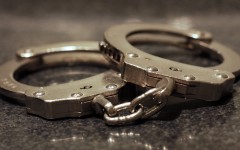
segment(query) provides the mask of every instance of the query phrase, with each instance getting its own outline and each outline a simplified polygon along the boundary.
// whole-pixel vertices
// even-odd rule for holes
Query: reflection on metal
[[[194,136],[190,135],[189,134],[188,139],[192,140],[190,139],[193,139],[193,137]]]
[[[131,131],[129,132],[119,132],[121,133],[117,132],[112,132],[111,131],[110,136],[123,137],[138,137],[141,135],[139,133],[135,133]]]
[[[69,141],[83,140],[85,139],[83,137],[71,136],[73,137],[63,138],[57,138],[59,139],[54,138],[50,141],[54,143],[56,142]]]
[[[109,142],[107,143],[113,144],[111,143],[115,143],[115,139],[111,137],[109,137],[107,141]]]
[[[124,131],[122,132],[111,132],[109,138],[108,136],[108,140],[107,140],[110,144],[118,142],[122,140],[127,141],[133,143],[137,146],[139,146],[147,150],[158,149],[160,149],[155,147],[154,147],[150,144],[142,141],[147,141],[142,139],[141,140],[141,136],[140,133],[134,133],[133,131],[129,131],[129,132]]]
[[[181,136],[178,140],[182,143],[193,140],[194,138],[194,136],[190,134],[186,134],[186,135]]]
[[[163,146],[163,150],[167,150],[169,149],[165,146]]]
[[[106,148],[109,144],[109,146],[118,145],[124,144],[126,141],[134,146],[134,147],[142,149],[151,150],[169,150],[168,146],[164,143],[150,143],[148,142],[153,140],[146,139],[143,135],[138,132],[135,132],[131,130],[129,131],[122,130],[124,131],[109,132],[108,135],[104,136],[106,135],[104,134],[99,142],[99,144],[106,145]],[[74,136],[63,138],[54,138],[49,141],[52,143],[63,142],[65,141],[69,142],[74,141],[84,143],[89,143],[89,141],[90,139],[88,135],[74,135]],[[194,139],[194,136],[190,134],[185,134],[176,139],[176,143],[180,143],[178,144],[189,142]]]
[[[134,131],[120,131],[118,132],[110,132],[108,136],[107,135],[106,138],[101,138],[101,141],[100,139],[99,143],[104,144],[109,144],[109,146],[117,145],[121,145],[121,143],[126,143],[124,142],[128,141],[128,143],[132,143],[134,146],[134,147],[147,150],[168,150],[168,148],[166,145],[162,144],[159,145],[161,146],[155,146],[147,141],[149,140],[145,138],[139,133],[135,133]],[[73,141],[80,142],[89,143],[89,139],[90,140],[88,135],[72,135],[74,136],[63,138],[53,138],[49,141],[54,144],[60,142],[75,142]],[[191,136],[187,136],[189,137],[190,140],[191,138]]]

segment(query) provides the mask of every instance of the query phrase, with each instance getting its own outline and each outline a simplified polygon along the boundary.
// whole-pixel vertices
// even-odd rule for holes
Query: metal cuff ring
[[[39,87],[24,84],[19,82],[16,78],[19,73],[27,69],[32,69],[36,70],[38,67],[45,66],[50,66],[63,63],[84,62],[91,62],[101,64],[108,67],[108,63],[99,51],[98,42],[69,42],[65,43],[49,45],[24,49],[17,51],[17,57],[0,66],[0,93],[19,100],[26,105],[28,113],[31,113],[47,119],[53,119],[67,117],[80,117],[86,115],[92,114],[94,111],[92,107],[92,101],[95,96],[101,94],[113,103],[116,104],[118,100],[118,92],[126,83],[120,78],[118,73],[112,70],[87,78],[69,83]],[[87,85],[90,88],[80,88]]]
[[[182,30],[159,24],[150,24],[141,23],[137,24],[125,24],[112,27],[107,30],[104,35],[104,42],[100,43],[101,50],[109,61],[117,67],[121,71],[123,79],[143,87],[155,87],[157,82],[164,77],[168,77],[174,79],[176,84],[175,95],[188,99],[198,99],[210,101],[215,101],[220,99],[224,95],[228,94],[231,90],[236,76],[240,74],[240,63],[240,58],[238,54],[232,50],[216,42],[211,42],[211,36],[209,33],[192,30]],[[186,39],[184,43],[178,44],[182,46],[185,44],[186,48],[195,50],[197,48],[221,59],[223,62],[219,65],[208,68],[189,65],[157,57],[142,51],[129,44],[128,37],[138,33],[150,33],[154,35],[160,34],[164,34],[176,37],[181,37]],[[156,40],[156,38],[147,38],[141,40],[146,41]],[[177,69],[170,69],[175,68]]]

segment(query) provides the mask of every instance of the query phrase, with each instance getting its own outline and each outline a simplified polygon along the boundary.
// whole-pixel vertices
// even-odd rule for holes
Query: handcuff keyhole
[[[79,88],[82,89],[89,89],[93,87],[90,85],[86,85],[82,87]]]
[[[177,71],[182,72],[182,70],[174,67],[170,67],[169,69],[173,71]]]

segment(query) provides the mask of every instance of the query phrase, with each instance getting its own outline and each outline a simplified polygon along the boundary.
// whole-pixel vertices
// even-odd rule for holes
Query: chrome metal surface
[[[97,42],[70,42],[68,43],[58,44],[29,48],[25,50],[20,50],[16,53],[18,57],[0,66],[0,92],[4,95],[20,100],[27,106],[27,112],[49,119],[53,119],[65,117],[79,117],[91,114],[94,112],[91,104],[94,97],[101,94],[115,103],[118,99],[118,92],[125,84],[121,78],[119,77],[117,72],[110,70],[101,74],[73,82],[56,85],[41,87],[32,86],[21,83],[16,79],[18,74],[28,69],[33,69],[35,70],[42,66],[51,66],[57,64],[79,62],[91,62],[108,66],[108,62],[104,58],[99,52]],[[115,88],[109,90],[106,86],[111,84],[115,84]],[[90,88],[80,88],[82,87],[92,87]]]
[[[131,113],[128,115],[121,116],[111,117],[106,113],[104,114],[104,118],[107,124],[110,125],[120,125],[125,124],[132,123],[137,120],[141,118],[144,113],[144,112],[143,108],[139,107],[141,108],[138,108],[135,112]],[[119,105],[115,106],[115,108],[117,111],[122,110],[129,109],[130,103],[131,102],[125,102],[127,103],[123,103]]]
[[[127,102],[113,106],[113,104],[103,96],[101,95],[95,97],[93,101],[94,106],[95,105],[99,105],[104,108],[103,112],[106,123],[110,125],[115,125],[128,124],[140,119],[148,118],[160,111],[165,105],[169,96],[171,95],[175,85],[173,80],[170,78],[164,78],[158,82],[156,86],[156,88],[153,88],[147,91],[139,96],[135,98],[130,102]],[[120,112],[124,110],[127,110],[131,113],[126,115],[121,115]],[[95,109],[98,111],[99,109],[100,108]]]
[[[104,33],[105,42],[100,43],[101,50],[109,61],[117,67],[121,71],[123,80],[145,87],[154,87],[159,80],[165,77],[169,77],[175,80],[176,88],[174,94],[187,99],[199,99],[209,101],[215,101],[232,91],[232,86],[236,76],[240,74],[240,58],[238,54],[232,50],[216,42],[212,42],[212,38],[209,33],[193,30],[176,29],[171,27],[159,24],[136,23],[134,24],[125,24],[112,27]],[[223,62],[219,65],[208,68],[199,67],[176,62],[154,56],[139,50],[130,44],[129,41],[135,41],[150,42],[161,42],[184,47],[190,50],[195,50],[209,53],[212,56],[222,61]],[[183,41],[176,43],[171,40],[177,37],[183,38]],[[170,36],[163,41],[157,35],[162,34]],[[136,38],[135,34],[140,34],[140,33],[144,35]],[[219,78],[219,74],[224,74],[225,78]],[[176,68],[182,71],[177,71],[171,68]],[[134,39],[130,37],[134,35]]]
[[[106,124],[111,125],[119,125],[132,123],[137,120],[141,119],[144,113],[144,109],[141,107],[140,107],[133,112],[130,111],[131,102],[127,102],[119,104],[115,106],[103,96],[101,95],[94,97],[93,104],[95,105],[99,105],[104,108],[104,118],[106,122]],[[121,115],[120,112],[125,110],[128,110],[129,112],[129,114],[125,115]]]
[[[57,150],[76,149],[91,150],[95,149],[104,150],[135,150],[133,149],[144,150],[184,150],[188,149],[195,150],[216,150],[239,149],[240,129],[240,80],[234,86],[234,92],[232,97],[227,97],[218,102],[190,101],[177,104],[173,106],[168,106],[160,113],[156,115],[149,120],[135,126],[113,127],[105,125],[101,118],[94,117],[82,119],[61,119],[53,121],[44,120],[35,116],[30,116],[25,113],[25,108],[10,102],[10,98],[0,96],[0,106],[1,110],[0,115],[0,138],[1,142],[0,146],[0,150],[32,149],[46,149]],[[98,40],[102,38],[102,34],[107,27],[128,21],[129,22],[144,21],[160,23],[166,23],[179,28],[194,28],[209,31],[214,34],[214,40],[215,38],[234,49],[240,54],[240,29],[240,1],[236,0],[224,0],[220,1],[216,0],[187,1],[169,0],[157,0],[153,1],[145,0],[127,0],[115,1],[111,0],[101,1],[77,0],[67,1],[63,0],[53,1],[43,1],[23,0],[19,1],[11,0],[1,0],[0,12],[0,64],[12,58],[16,49],[20,47],[27,47],[30,45],[40,45],[48,43],[53,43],[72,40]],[[186,55],[187,52],[183,51],[172,54],[166,46],[161,49],[155,49],[146,45],[146,48],[153,52],[163,54],[165,58],[186,63],[200,65],[204,63],[206,67],[212,65],[211,61],[199,59],[196,55]],[[37,77],[40,83],[44,82],[41,77]],[[54,70],[47,73],[54,73]]]
[[[174,80],[166,77],[166,78],[161,79],[157,84],[156,87],[151,89],[139,96],[133,99],[131,102],[130,108],[131,112],[135,112],[137,106],[142,106],[144,109],[144,113],[142,117],[143,118],[147,118],[155,114],[161,110],[166,104],[169,96],[171,95],[174,90],[175,86]]]

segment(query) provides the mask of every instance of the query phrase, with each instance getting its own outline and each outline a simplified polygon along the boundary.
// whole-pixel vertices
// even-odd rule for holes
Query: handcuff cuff
[[[40,116],[46,119],[55,119],[69,117],[80,117],[96,113],[102,115],[103,113],[98,104],[103,105],[110,115],[112,114],[116,115],[121,110],[126,109],[130,106],[130,102],[127,102],[120,104],[121,94],[126,83],[121,78],[118,72],[111,70],[105,72],[91,77],[68,83],[39,87],[24,84],[17,80],[19,75],[27,70],[37,70],[44,67],[51,67],[62,64],[85,63],[90,63],[101,64],[109,68],[109,64],[100,52],[98,42],[67,42],[69,43],[64,43],[21,49],[16,52],[16,58],[0,66],[0,93],[9,97],[13,98],[26,105],[26,109],[28,113]],[[114,125],[132,122],[140,118],[143,113],[143,109],[139,109],[137,111],[114,121],[109,121],[108,115],[104,115],[107,124]],[[115,108],[114,104],[119,104]]]
[[[0,93],[19,100],[26,105],[27,111],[29,113],[37,115],[47,119],[54,119],[66,117],[80,117],[94,113],[92,106],[92,101],[97,95],[101,95],[113,103],[117,103],[119,92],[125,84],[116,71],[110,70],[100,74],[80,80],[62,84],[39,87],[28,85],[21,83],[16,79],[18,75],[26,70],[37,70],[37,68],[45,66],[49,67],[57,65],[80,62],[86,63],[94,63],[101,64],[108,67],[108,63],[99,52],[98,42],[69,42],[67,43],[55,44],[38,47],[34,47],[20,50],[16,53],[16,58],[4,64],[0,68],[0,78],[1,76]]]
[[[131,112],[135,112],[136,107],[142,107],[144,111],[142,118],[146,118],[156,113],[165,105],[168,98],[170,96],[183,98],[188,100],[195,99],[210,101],[215,101],[219,100],[224,96],[228,94],[232,91],[232,87],[235,80],[235,76],[239,76],[240,72],[240,58],[238,54],[232,50],[212,40],[212,37],[210,33],[193,30],[184,30],[172,28],[171,27],[159,24],[144,24],[127,24],[119,25],[109,28],[104,34],[104,41],[100,43],[100,48],[102,52],[108,60],[112,64],[119,70],[124,81],[133,83],[142,87],[150,88],[151,89],[141,96],[144,97],[149,97],[148,93],[154,97],[147,101],[148,105],[145,104],[144,98],[140,99],[137,98],[131,101],[130,108]],[[138,49],[129,43],[128,39],[135,34],[142,34],[144,36],[136,37],[137,41],[147,43],[158,42],[183,47],[189,50],[196,49],[201,52],[208,53],[212,57],[219,59],[222,63],[219,65],[207,68],[203,67],[194,66],[173,61],[151,55]],[[170,36],[163,40],[156,35],[161,34]],[[171,42],[171,38],[177,38],[181,38],[181,42]],[[165,88],[159,87],[164,80],[166,84]]]
[[[137,120],[147,118],[159,112],[166,104],[169,97],[189,99],[197,99],[209,101],[215,101],[230,93],[236,76],[240,75],[240,58],[238,54],[230,49],[216,42],[213,42],[211,34],[204,32],[193,30],[181,30],[158,24],[126,24],[113,27],[107,30],[104,35],[104,41],[99,43],[99,48],[97,42],[83,42],[65,43],[25,49],[17,51],[17,57],[13,60],[8,62],[0,67],[0,92],[5,95],[21,100],[26,104],[27,112],[40,116],[47,119],[53,119],[67,117],[79,117],[93,113],[104,114],[104,118],[107,124],[112,125],[118,125],[131,123]],[[41,87],[26,85],[17,81],[17,75],[27,69],[35,69],[42,66],[50,66],[63,63],[72,63],[76,61],[100,63],[109,66],[109,63],[120,71],[118,72],[112,70],[81,80],[63,84]],[[188,50],[194,50],[207,53],[223,62],[222,64],[215,66],[206,68],[184,64],[154,56],[139,50],[130,44],[128,40],[132,42],[147,42],[145,43],[157,42],[182,47]],[[119,101],[121,92],[127,81],[141,87],[149,89],[131,101],[122,103]],[[164,39],[158,37],[159,34],[170,36]],[[120,114],[128,109],[131,114]],[[85,87],[91,87],[81,89],[80,86],[91,85]],[[134,37],[133,35],[139,33],[143,35]],[[180,38],[181,40],[176,42],[173,38]]]

